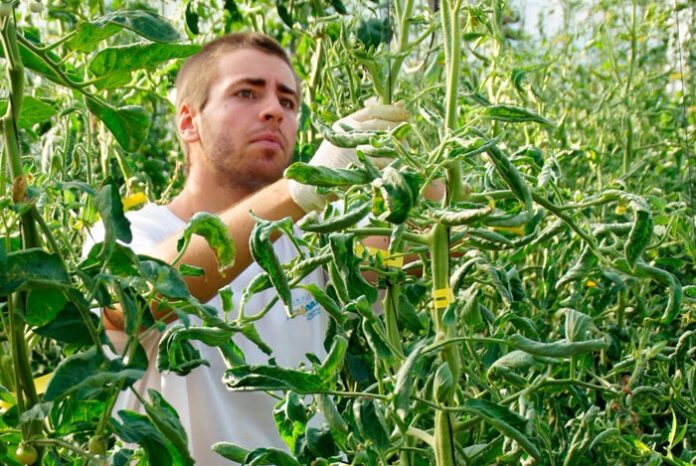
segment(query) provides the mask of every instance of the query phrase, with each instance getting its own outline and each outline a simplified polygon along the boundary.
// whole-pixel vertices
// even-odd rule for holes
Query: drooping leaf
[[[314,166],[301,162],[295,162],[286,169],[284,174],[285,178],[292,179],[304,184],[322,187],[348,187],[356,185],[363,185],[371,182],[372,178],[364,169],[333,169],[321,166]]]
[[[394,404],[397,415],[404,421],[408,412],[410,403],[411,391],[413,386],[414,380],[413,376],[415,364],[420,355],[424,345],[421,343],[416,345],[398,370],[396,377],[396,381],[394,387]]]
[[[103,122],[123,149],[128,152],[133,152],[137,150],[146,138],[150,124],[150,120],[143,107],[128,105],[117,108],[106,102],[95,97],[86,96],[86,100],[88,109]]]
[[[289,217],[278,221],[267,221],[254,216],[257,223],[252,232],[249,241],[251,255],[258,264],[267,274],[271,282],[277,291],[281,301],[285,305],[286,311],[289,317],[293,316],[292,296],[286,274],[282,267],[273,247],[270,237],[271,233],[277,230],[285,231],[290,236],[292,236],[292,221]]]
[[[141,260],[140,264],[144,274],[152,284],[156,290],[166,298],[177,299],[188,298],[190,294],[187,286],[175,268],[161,261],[154,259],[149,259],[145,260]]]
[[[337,303],[323,290],[315,284],[312,283],[307,285],[300,285],[300,287],[308,291],[317,302],[339,325],[343,325],[348,317],[341,309]]]
[[[244,464],[245,459],[248,455],[250,451],[229,442],[217,442],[211,446],[211,449],[225,458],[240,464]]]
[[[641,198],[637,198],[631,201],[630,206],[634,213],[634,221],[624,248],[626,259],[629,265],[633,270],[635,263],[645,250],[649,243],[652,235],[654,222],[648,205]]]
[[[384,451],[390,446],[389,437],[382,406],[378,401],[370,399],[356,399],[353,403],[353,413],[359,432],[367,439],[371,440],[380,450]]]
[[[532,340],[518,334],[514,334],[508,340],[509,344],[514,348],[537,356],[560,357],[568,357],[583,353],[596,351],[607,348],[608,344],[605,339],[599,339],[570,342],[566,340],[562,340],[550,343],[544,343]]]
[[[522,177],[517,168],[501,150],[497,146],[493,145],[487,149],[487,153],[492,163],[503,180],[508,186],[515,197],[522,202],[525,206],[530,217],[533,215],[533,206],[531,193],[528,185]]]
[[[193,465],[194,461],[188,450],[188,440],[187,435],[174,408],[164,399],[160,393],[150,388],[148,392],[151,402],[144,404],[145,411],[149,419],[156,428],[174,447],[179,456],[176,460],[176,464],[189,465]]]
[[[524,418],[514,413],[504,406],[480,399],[468,399],[460,407],[469,413],[478,415],[493,427],[504,435],[518,442],[521,447],[538,461],[541,461],[541,454],[538,448],[530,438],[533,432],[531,423]]]
[[[317,375],[279,367],[246,365],[228,369],[223,376],[223,381],[231,391],[283,390],[291,390],[301,394],[305,394],[320,391],[323,385],[323,380]]]
[[[279,434],[291,451],[295,451],[295,445],[298,438],[305,433],[307,419],[304,404],[301,397],[296,392],[288,391],[284,399],[275,406],[273,415]]]
[[[192,235],[196,234],[204,237],[215,253],[220,271],[233,266],[236,253],[236,246],[229,233],[228,229],[218,216],[210,214],[206,212],[198,212],[192,216],[177,244],[177,250],[180,251],[188,246]]]
[[[330,380],[339,373],[343,363],[343,359],[348,346],[348,340],[344,337],[340,335],[335,335],[330,351],[320,367],[317,374],[325,380]]]
[[[395,224],[400,224],[404,222],[415,203],[417,194],[419,190],[419,183],[417,177],[414,173],[402,172],[392,167],[386,167],[382,173],[382,177],[377,179],[372,182],[373,205],[372,212],[382,220],[388,221]]]
[[[117,412],[124,424],[119,423],[112,417],[110,420],[110,424],[118,436],[126,442],[131,443],[136,443],[142,446],[146,453],[149,464],[156,466],[171,466],[174,462],[174,455],[167,440],[157,429],[148,418],[147,416],[130,411],[124,410]]]
[[[482,111],[485,118],[499,121],[516,123],[523,122],[534,122],[549,127],[553,127],[556,125],[549,120],[539,115],[524,108],[514,106],[510,105],[500,104],[487,107]]]

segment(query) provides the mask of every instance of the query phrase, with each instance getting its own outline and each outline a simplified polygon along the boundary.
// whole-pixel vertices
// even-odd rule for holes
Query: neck
[[[241,183],[232,183],[228,180],[224,180],[212,173],[202,173],[192,170],[187,177],[185,184],[182,190],[167,206],[172,212],[184,221],[188,221],[195,213],[203,211],[216,214],[221,212],[257,191],[259,187],[245,185]]]

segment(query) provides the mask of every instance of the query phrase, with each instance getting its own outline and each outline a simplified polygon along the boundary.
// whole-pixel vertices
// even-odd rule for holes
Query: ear
[[[182,141],[188,143],[192,143],[199,140],[199,135],[195,119],[196,114],[187,103],[182,103],[177,115],[177,130]]]

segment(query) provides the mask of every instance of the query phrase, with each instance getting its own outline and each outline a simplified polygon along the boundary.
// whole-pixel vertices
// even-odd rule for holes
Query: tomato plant
[[[493,0],[479,2],[392,0],[384,2],[190,0],[181,4],[116,0],[21,2],[0,0],[2,48],[0,198],[0,401],[0,458],[6,463],[77,464],[105,457],[116,464],[144,459],[153,464],[191,464],[186,435],[177,416],[158,392],[148,394],[145,414],[113,410],[117,395],[142,377],[148,361],[140,343],[141,329],[165,329],[148,311],[153,300],[169,306],[182,319],[193,313],[205,321],[195,338],[226,351],[224,339],[244,330],[248,336],[260,315],[215,316],[189,294],[181,277],[199,271],[133,254],[126,246],[132,236],[123,212],[146,200],[166,202],[183,183],[178,145],[171,128],[173,83],[180,60],[197,52],[204,41],[231,31],[251,29],[269,33],[290,49],[304,89],[295,159],[285,175],[337,196],[338,202],[300,222],[306,252],[288,265],[274,260],[267,238],[271,230],[286,231],[286,223],[259,220],[254,254],[266,272],[249,283],[241,306],[256,292],[275,287],[280,300],[305,275],[320,266],[331,280],[328,288],[306,287],[332,320],[325,341],[327,356],[308,367],[251,366],[234,362],[222,381],[231,390],[280,392],[274,418],[289,450],[243,450],[233,439],[212,446],[220,455],[240,463],[325,464],[345,460],[353,464],[689,464],[696,461],[696,317],[693,150],[694,1],[667,4],[651,0],[562,2],[533,28],[525,21],[520,3]],[[410,121],[390,131],[335,131],[331,125],[372,97],[384,103],[402,102],[412,115]],[[201,363],[190,344],[193,332],[176,324],[162,338],[163,369],[184,375]],[[359,163],[347,170],[321,170],[306,163],[322,140],[357,149]],[[93,311],[117,302],[124,310],[129,341],[113,359],[103,325]],[[234,253],[214,215],[201,215],[189,224],[182,245],[195,233],[209,231],[209,242],[231,261]],[[101,218],[107,237],[83,258],[79,250],[89,227]],[[369,236],[389,237],[388,250],[365,248],[360,241]],[[445,196],[436,202],[423,195],[434,180],[445,186]],[[362,278],[361,271],[376,273],[382,294]],[[388,157],[391,163],[380,171],[368,156]],[[321,429],[307,424],[314,415],[326,421]],[[52,373],[44,391],[37,380]]]

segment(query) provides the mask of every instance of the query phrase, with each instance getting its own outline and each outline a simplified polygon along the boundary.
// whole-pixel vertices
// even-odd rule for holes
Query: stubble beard
[[[209,157],[211,163],[217,174],[217,182],[219,182],[232,191],[244,191],[247,195],[255,192],[265,187],[282,178],[283,170],[280,170],[274,173],[254,165],[253,161],[248,159],[249,157],[264,158],[272,159],[276,155],[273,150],[268,150],[263,154],[250,155],[241,153],[240,149],[236,148],[230,151],[214,151]]]

